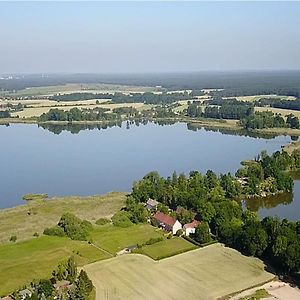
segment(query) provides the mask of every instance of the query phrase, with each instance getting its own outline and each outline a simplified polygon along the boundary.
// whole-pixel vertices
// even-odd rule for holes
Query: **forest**
[[[119,84],[143,86],[161,86],[169,91],[183,89],[191,89],[198,90],[206,88],[211,89],[225,89],[221,95],[228,97],[247,95],[263,95],[274,94],[293,95],[299,97],[300,85],[300,71],[275,71],[245,72],[202,72],[185,73],[151,74],[48,74],[46,77],[38,74],[27,75],[9,80],[0,80],[0,90],[13,92],[30,87],[48,86],[59,85],[70,83],[96,83]]]
[[[284,152],[277,152],[270,156],[263,152],[254,161],[248,162],[238,171],[235,177],[230,174],[222,174],[218,176],[210,170],[204,175],[196,171],[191,171],[188,177],[183,174],[178,175],[174,172],[170,177],[163,178],[156,172],[151,172],[133,184],[132,191],[126,205],[133,223],[143,221],[143,212],[141,204],[150,198],[155,199],[161,203],[159,208],[168,214],[168,207],[174,211],[177,207],[181,207],[190,212],[195,213],[200,217],[202,225],[196,232],[195,239],[210,229],[217,240],[237,249],[247,255],[255,256],[269,261],[279,271],[291,272],[300,270],[300,221],[296,222],[269,217],[259,220],[256,214],[243,209],[238,199],[243,193],[252,194],[256,193],[260,190],[271,192],[282,190],[292,191],[293,185],[292,179],[285,171],[300,167],[300,153],[295,153],[291,156]],[[245,184],[239,180],[243,179]]]

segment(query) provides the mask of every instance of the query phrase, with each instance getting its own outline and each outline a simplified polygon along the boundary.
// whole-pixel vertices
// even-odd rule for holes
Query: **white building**
[[[196,220],[194,220],[190,223],[188,223],[183,226],[184,232],[186,236],[189,236],[190,234],[194,234],[197,226],[201,223],[200,222]]]

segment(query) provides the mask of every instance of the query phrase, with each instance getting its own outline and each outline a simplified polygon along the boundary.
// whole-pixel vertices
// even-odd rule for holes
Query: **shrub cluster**
[[[44,229],[44,235],[58,236],[63,237],[61,236],[66,236],[74,240],[87,240],[89,231],[92,229],[92,225],[89,221],[83,220],[70,213],[67,213],[63,214],[59,222],[56,226]]]
[[[111,222],[111,220],[104,218],[99,218],[95,223],[98,225],[103,225],[107,224]]]

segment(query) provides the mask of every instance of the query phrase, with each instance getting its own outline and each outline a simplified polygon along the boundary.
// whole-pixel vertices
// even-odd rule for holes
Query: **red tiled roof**
[[[157,211],[154,216],[155,219],[160,222],[170,226],[173,226],[177,220],[174,218],[159,211]]]
[[[188,223],[183,226],[185,229],[188,228],[195,228],[201,223],[199,221],[195,220],[194,220],[190,223]]]

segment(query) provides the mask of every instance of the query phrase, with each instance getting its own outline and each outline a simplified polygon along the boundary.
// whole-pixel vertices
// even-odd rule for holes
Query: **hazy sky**
[[[161,72],[215,70],[283,69],[300,69],[300,2],[210,2],[191,2],[187,3],[177,2],[64,2],[0,2],[0,73],[67,72],[94,72],[98,73],[117,72]]]

